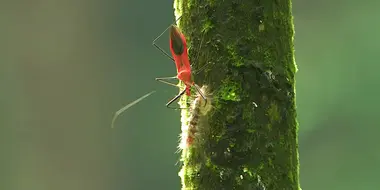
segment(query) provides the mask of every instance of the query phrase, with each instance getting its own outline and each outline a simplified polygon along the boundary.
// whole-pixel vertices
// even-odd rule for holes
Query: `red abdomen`
[[[180,31],[178,27],[172,25],[170,29],[170,50],[171,52],[176,65],[178,75],[183,75],[179,73],[186,72],[188,72],[190,76],[191,74],[191,69],[190,62],[188,57],[186,40],[184,36]],[[183,80],[188,80],[185,78],[189,78],[184,76]],[[182,80],[180,77],[179,79]]]

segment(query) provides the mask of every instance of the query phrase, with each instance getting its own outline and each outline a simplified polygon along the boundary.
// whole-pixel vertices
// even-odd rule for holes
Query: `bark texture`
[[[183,16],[176,22],[186,37],[189,48],[189,55],[192,65],[195,83],[201,86],[208,98],[207,102],[203,102],[198,98],[183,97],[180,102],[181,107],[191,104],[191,109],[182,110],[182,138],[193,134],[195,140],[191,144],[181,145],[183,166],[179,174],[182,180],[182,189],[217,190],[247,189],[286,190],[299,190],[298,125],[296,118],[295,95],[295,74],[297,69],[295,64],[293,39],[294,33],[293,20],[291,12],[291,0],[175,0],[174,6],[176,17]],[[205,65],[205,69],[199,73],[195,71]]]

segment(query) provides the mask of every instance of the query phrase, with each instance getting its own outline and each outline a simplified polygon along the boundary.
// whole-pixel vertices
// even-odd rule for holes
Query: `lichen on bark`
[[[222,1],[210,0],[175,0],[174,6],[176,18],[181,17],[177,24],[184,34],[190,48],[189,55],[193,71],[206,66],[200,73],[194,73],[194,79],[196,84],[207,86],[208,102],[212,105],[212,109],[203,116],[197,124],[198,132],[196,143],[182,148],[182,158],[183,166],[179,175],[182,180],[182,189],[222,190],[239,189],[293,190],[299,190],[298,125],[296,118],[295,95],[295,73],[297,69],[295,64],[293,39],[294,35],[293,20],[291,12],[291,0],[226,0]],[[191,116],[191,110],[182,109],[182,128],[185,130]],[[195,99],[184,96],[180,102],[181,108]]]

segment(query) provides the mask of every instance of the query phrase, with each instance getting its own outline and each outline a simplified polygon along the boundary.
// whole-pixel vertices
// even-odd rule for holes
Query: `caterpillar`
[[[199,133],[202,133],[202,130],[205,130],[199,128],[201,122],[207,122],[204,120],[206,120],[205,116],[211,109],[212,108],[211,103],[211,99],[207,97],[207,102],[202,96],[198,95],[197,96],[194,100],[193,99],[191,105],[188,111],[188,115],[185,113],[182,114],[189,116],[184,118],[188,119],[186,120],[188,121],[183,121],[181,138],[181,142],[179,146],[179,148],[183,150],[184,149],[188,147],[193,145],[199,136]],[[208,94],[206,93],[207,89],[207,86],[203,85],[200,90],[204,94]]]

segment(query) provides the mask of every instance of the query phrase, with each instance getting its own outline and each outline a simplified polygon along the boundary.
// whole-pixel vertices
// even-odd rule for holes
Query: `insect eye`
[[[177,27],[173,25],[170,29],[170,38],[172,43],[171,44],[172,47],[171,47],[176,55],[181,55],[184,51],[184,47],[183,42],[181,37],[181,33]]]

